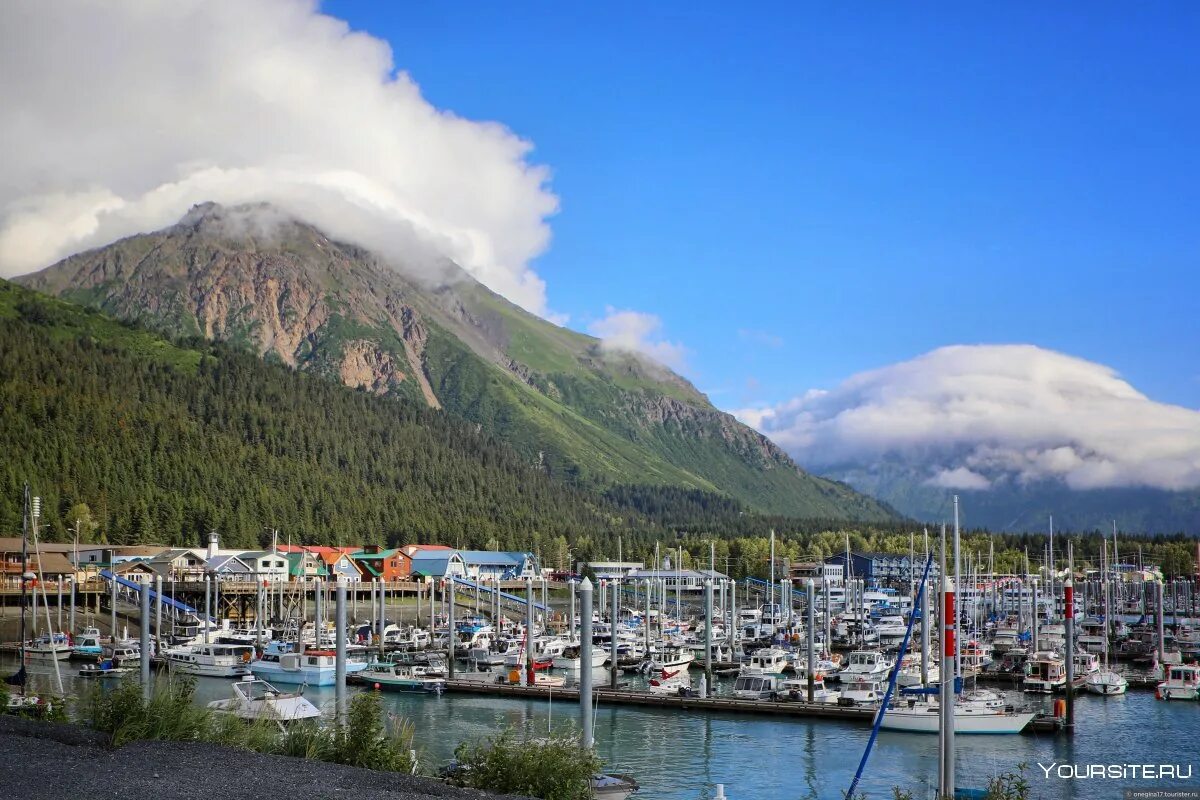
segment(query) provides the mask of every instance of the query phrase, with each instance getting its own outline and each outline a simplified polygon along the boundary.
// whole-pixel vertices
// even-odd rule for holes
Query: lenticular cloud
[[[855,375],[830,392],[811,392],[775,407],[742,411],[737,415],[777,441],[801,463],[814,468],[870,463],[897,456],[925,465],[930,485],[946,488],[985,489],[996,480],[1033,481],[1058,478],[1074,489],[1142,486],[1172,490],[1200,487],[1200,411],[1150,401],[1108,367],[1029,345],[947,346],[906,362]]]
[[[408,75],[395,72],[389,45],[318,12],[312,0],[119,0],[112,2],[50,0],[6,5],[0,37],[0,149],[6,161],[0,181],[0,275],[11,276],[38,269],[74,252],[176,222],[192,204],[211,200],[229,205],[268,200],[333,234],[420,269],[448,256],[485,284],[535,313],[546,314],[544,283],[527,265],[549,242],[547,219],[558,203],[547,187],[548,171],[527,162],[531,145],[500,125],[465,120],[430,106]]]

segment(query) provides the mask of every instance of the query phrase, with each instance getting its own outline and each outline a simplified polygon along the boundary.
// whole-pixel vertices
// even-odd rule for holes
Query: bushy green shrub
[[[235,716],[215,712],[194,703],[194,679],[174,676],[157,682],[148,704],[142,700],[141,684],[129,678],[108,691],[96,686],[85,696],[81,709],[84,722],[109,736],[114,747],[135,740],[202,741],[264,753],[295,756],[382,771],[414,772],[413,727],[404,720],[393,720],[389,730],[379,695],[365,692],[352,698],[346,724],[322,725],[308,721],[291,724],[284,732],[272,721],[247,722]]]
[[[510,727],[498,736],[482,742],[464,742],[456,749],[457,767],[452,778],[455,783],[494,792],[530,795],[545,800],[592,800],[591,780],[604,764],[594,752],[581,746],[577,735],[565,735],[539,739],[519,739]]]

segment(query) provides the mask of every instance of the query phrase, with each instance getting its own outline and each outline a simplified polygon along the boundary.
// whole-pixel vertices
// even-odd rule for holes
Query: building
[[[185,582],[198,582],[203,581],[206,575],[206,568],[207,556],[204,550],[188,548],[176,548],[163,551],[148,562],[152,569],[166,581]]]
[[[517,580],[540,577],[536,559],[532,553],[491,551],[454,551],[462,560],[467,578],[483,582],[492,582],[504,580]]]
[[[827,585],[832,589],[844,586],[845,572],[844,565],[840,563],[830,563],[817,561],[791,564],[789,576],[794,584],[799,585],[809,578],[813,579],[817,587],[823,587]]]
[[[361,581],[363,576],[350,553],[356,552],[359,548],[349,548],[314,546],[306,548],[306,550],[321,559],[325,566],[328,578],[339,582],[350,583]]]
[[[411,559],[411,566],[410,577],[415,580],[423,579],[428,581],[442,579],[450,575],[465,577],[467,573],[462,557],[455,551],[449,550],[435,550],[433,551],[418,551]]]
[[[28,561],[22,564],[22,539],[18,537],[5,537],[0,539],[0,573],[5,588],[20,588],[22,575],[27,571],[40,575],[42,580],[56,583],[65,578],[75,579],[77,570],[63,551],[64,547],[69,550],[71,545],[42,544],[36,553],[31,542],[28,547]]]
[[[648,569],[638,569],[627,573],[622,580],[627,581],[660,580],[668,591],[673,591],[677,588],[683,592],[703,592],[705,579],[711,579],[715,586],[719,581],[727,579],[726,575],[715,570],[667,569],[660,570]]]
[[[908,555],[885,553],[860,553],[852,551],[850,555],[851,578],[866,580],[867,585],[907,587],[910,581],[919,581],[924,567],[924,556],[917,558],[915,563],[911,562]],[[825,564],[832,564],[844,569],[846,562],[846,553],[840,552],[825,559]],[[936,562],[930,568],[930,578],[935,579],[940,574]]]
[[[211,576],[221,581],[234,580],[250,581],[254,579],[253,568],[236,555],[230,554],[214,556],[206,560],[205,565],[206,572]]]
[[[608,580],[615,578],[620,578],[634,571],[644,569],[644,562],[620,561],[595,561],[591,562],[577,562],[577,572],[582,575],[584,570],[590,568],[597,579]]]
[[[310,552],[287,553],[289,579],[295,581],[305,581],[328,577],[328,571],[323,559]]]
[[[265,551],[246,551],[237,556],[250,567],[258,580],[275,582],[288,580],[289,572],[288,560],[285,554]]]
[[[153,584],[158,575],[147,560],[127,560],[116,563],[111,569],[116,576],[123,579],[146,585]]]
[[[371,545],[351,555],[354,562],[364,580],[381,580],[389,582],[407,579],[411,573],[412,558],[400,549],[383,549],[376,545]]]

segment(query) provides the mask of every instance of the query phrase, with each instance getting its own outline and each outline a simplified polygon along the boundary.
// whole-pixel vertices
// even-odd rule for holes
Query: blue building
[[[919,559],[915,567],[917,573],[913,575],[914,566],[908,556],[888,553],[862,553],[850,551],[850,573],[848,577],[865,580],[866,584],[870,586],[906,585],[914,578],[919,581],[924,564],[923,559]],[[826,564],[840,565],[844,571],[846,564],[846,552],[840,552],[825,559]],[[936,572],[936,567],[931,573],[932,578]]]

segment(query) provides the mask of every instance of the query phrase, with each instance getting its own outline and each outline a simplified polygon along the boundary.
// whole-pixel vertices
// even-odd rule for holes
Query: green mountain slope
[[[570,485],[592,488],[623,484],[677,486],[725,494],[760,512],[815,518],[889,519],[892,511],[841,484],[804,473],[773,443],[715,408],[690,383],[662,367],[603,347],[596,339],[552,325],[512,305],[449,264],[422,265],[423,281],[410,278],[359,248],[332,240],[312,227],[264,207],[223,208],[207,204],[194,209],[176,226],[77,255],[21,281],[28,286],[91,306],[124,319],[139,320],[176,335],[200,335],[250,349],[266,358],[374,393],[400,396],[451,412],[505,441],[529,464]]]
[[[548,553],[566,542],[651,532],[637,514],[590,493],[560,484],[530,466],[509,447],[470,424],[415,404],[350,390],[320,378],[262,362],[246,351],[195,339],[192,346],[172,344],[157,335],[0,280],[0,452],[0,529],[20,530],[20,486],[27,480],[44,499],[46,534],[61,540],[80,514],[96,523],[95,532],[118,542],[156,541],[195,545],[203,532],[216,529],[230,545],[255,546],[268,525],[297,540],[331,543],[436,541],[475,547],[538,548]]]

